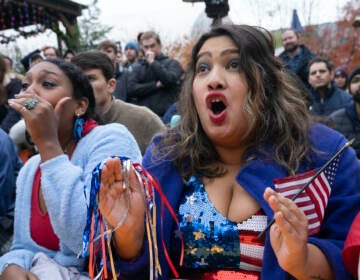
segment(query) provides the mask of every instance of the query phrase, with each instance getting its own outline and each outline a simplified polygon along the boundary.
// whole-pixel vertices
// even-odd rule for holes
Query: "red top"
[[[344,247],[342,254],[344,262],[347,267],[352,274],[356,277],[357,275],[357,269],[359,264],[360,244],[360,211],[355,218],[349,231]]]
[[[39,166],[35,175],[32,191],[31,206],[30,231],[31,237],[37,244],[51,250],[59,251],[59,239],[54,232],[52,227],[48,213],[43,214],[40,209],[39,200],[40,179],[41,175],[41,170]]]
[[[51,250],[59,251],[59,239],[56,235],[52,227],[48,213],[43,214],[40,209],[39,200],[40,181],[41,175],[41,170],[39,166],[35,174],[32,190],[31,205],[30,226],[30,230],[31,238],[39,245]],[[97,126],[97,122],[89,118],[84,124],[82,134],[83,137],[95,127]]]

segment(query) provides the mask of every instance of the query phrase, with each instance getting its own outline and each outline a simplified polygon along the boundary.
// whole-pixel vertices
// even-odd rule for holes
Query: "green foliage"
[[[13,67],[16,72],[21,73],[25,73],[25,70],[23,66],[20,62],[21,58],[22,60],[22,56],[23,56],[19,46],[17,45],[15,45],[14,48],[15,55],[14,60]]]
[[[69,30],[70,34],[67,33],[69,32],[64,32],[59,29],[58,27],[53,29],[52,31],[56,33],[59,39],[63,41],[68,49],[73,49],[71,50],[79,51],[80,47],[80,33],[79,28],[77,24],[71,25],[71,30]]]
[[[280,30],[276,30],[271,32],[272,34],[275,47],[275,49],[282,47],[281,30],[279,29]]]
[[[85,51],[95,49],[100,41],[106,39],[106,35],[114,28],[103,24],[99,21],[100,11],[96,5],[98,0],[94,0],[92,4],[89,5],[87,10],[85,11],[83,16],[79,19],[80,39],[80,51]]]

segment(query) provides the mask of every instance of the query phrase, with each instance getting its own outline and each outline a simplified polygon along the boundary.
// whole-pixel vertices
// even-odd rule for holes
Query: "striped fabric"
[[[240,268],[245,270],[252,271],[261,271],[262,267],[262,261],[264,249],[264,239],[258,239],[257,236],[261,231],[265,229],[267,222],[267,216],[262,213],[264,212],[258,212],[257,214],[252,216],[251,218],[241,223],[236,224],[239,231],[240,249]]]
[[[315,178],[295,200],[295,202],[300,209],[304,212],[308,220],[308,234],[312,235],[320,231],[321,223],[323,219],[328,201],[331,191],[331,186],[334,182],[336,174],[338,162],[338,158],[336,158],[328,167]],[[292,199],[305,184],[312,180],[317,170],[312,170],[305,173],[274,180],[274,184],[277,191],[287,198]]]
[[[239,223],[231,221],[221,214],[217,210],[208,197],[201,179],[196,176],[192,176],[188,181],[186,190],[179,206],[178,217],[181,233],[175,230],[174,235],[175,241],[181,235],[184,241],[184,261],[180,273],[182,279],[260,279],[265,241],[265,237],[258,239],[257,235],[264,230],[267,224],[267,217],[264,212],[260,210],[249,218]],[[178,247],[176,242],[171,243],[175,245],[173,255],[179,255]]]

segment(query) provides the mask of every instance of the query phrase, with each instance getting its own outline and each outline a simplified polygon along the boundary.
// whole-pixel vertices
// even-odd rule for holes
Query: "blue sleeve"
[[[0,257],[0,276],[6,264],[15,264],[25,269],[26,270],[30,270],[30,265],[35,254],[33,251],[25,249],[12,249],[18,245],[16,243],[15,241],[12,248],[9,252]]]
[[[66,155],[61,155],[40,164],[42,175],[41,180],[43,195],[46,202],[49,215],[54,231],[64,245],[77,255],[82,249],[82,234],[86,224],[87,200],[89,197],[91,177],[92,171],[98,163],[107,158],[114,155],[125,156],[129,158],[134,162],[141,162],[141,153],[135,140],[128,130],[123,126],[119,124],[111,124],[103,126],[99,126],[79,141],[70,162]],[[75,160],[79,161],[79,165],[73,164]],[[86,197],[83,195],[86,191]]]

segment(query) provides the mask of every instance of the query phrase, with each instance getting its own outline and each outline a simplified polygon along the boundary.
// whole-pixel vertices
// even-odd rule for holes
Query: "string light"
[[[0,44],[7,44],[15,40],[20,37],[28,38],[28,37],[37,35],[46,31],[46,29],[56,26],[57,20],[47,13],[46,10],[33,4],[28,4],[27,0],[18,1],[0,0],[0,30],[5,30],[12,29],[12,34],[8,35],[0,33]],[[29,25],[34,25],[30,27]]]

